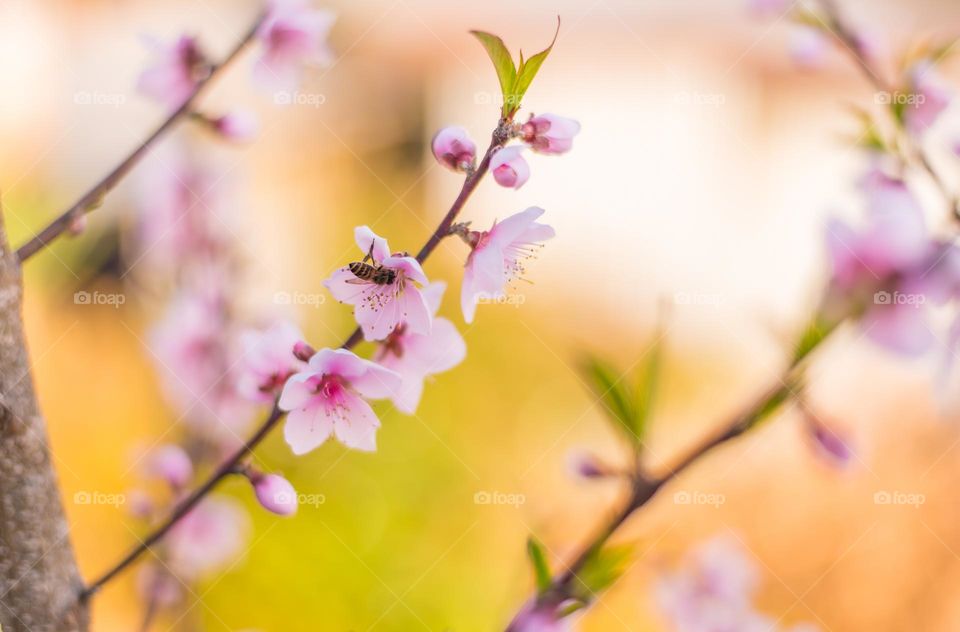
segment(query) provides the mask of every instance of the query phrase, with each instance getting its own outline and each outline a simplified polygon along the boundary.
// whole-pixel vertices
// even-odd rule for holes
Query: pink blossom
[[[843,468],[849,465],[854,456],[849,439],[843,436],[836,430],[830,427],[815,416],[812,412],[804,410],[804,426],[808,437],[811,442],[816,453],[824,462],[833,467]]]
[[[499,149],[492,157],[490,163],[490,170],[496,182],[502,186],[509,188],[518,189],[529,179],[530,173],[529,166],[521,154],[524,148],[520,145],[512,145]]]
[[[924,61],[913,66],[908,73],[911,95],[913,102],[905,106],[903,115],[908,131],[917,136],[921,135],[934,125],[941,115],[951,104],[953,97],[953,92],[936,71],[935,64],[929,61]]]
[[[756,16],[765,18],[777,16],[786,13],[793,5],[793,0],[748,0],[747,5],[750,12]]]
[[[581,127],[578,121],[548,113],[533,117],[520,127],[523,141],[529,145],[533,151],[544,154],[561,154],[571,150],[573,138],[580,132]]]
[[[214,255],[223,249],[223,244],[232,237],[229,220],[235,213],[230,212],[231,200],[221,193],[225,181],[212,170],[191,160],[177,145],[151,155],[157,163],[154,168],[145,170],[139,182],[138,248],[144,261],[163,268],[180,268],[185,259],[195,260],[207,255]]]
[[[823,65],[829,50],[829,40],[822,30],[811,26],[803,25],[796,25],[791,28],[788,47],[790,57],[795,64],[801,68],[808,69],[814,69]]]
[[[251,476],[251,481],[258,501],[264,508],[273,513],[283,516],[293,515],[297,512],[298,498],[297,493],[288,480],[276,474],[264,474],[258,473]]]
[[[164,538],[168,557],[168,566],[184,579],[193,580],[223,568],[232,562],[243,551],[249,530],[249,517],[238,503],[232,499],[221,496],[208,496],[177,523]]]
[[[169,402],[178,409],[178,415],[214,440],[234,443],[249,420],[253,410],[250,403],[240,396],[236,388],[236,351],[226,329],[224,307],[219,297],[188,293],[174,298],[165,314],[150,333],[150,346],[154,356],[164,392]]]
[[[338,301],[354,306],[355,317],[362,330],[366,340],[383,340],[403,321],[410,333],[429,334],[431,326],[431,314],[421,291],[414,283],[426,285],[428,281],[418,261],[405,253],[391,253],[387,241],[374,233],[366,225],[355,228],[355,241],[363,253],[372,257],[369,265],[380,266],[393,273],[393,281],[381,284],[360,279],[347,266],[334,271],[324,284]]]
[[[423,293],[434,319],[429,335],[419,334],[408,331],[404,323],[398,326],[381,345],[376,358],[378,364],[396,372],[401,378],[401,383],[396,391],[392,392],[390,398],[398,410],[407,414],[414,414],[421,398],[425,378],[448,370],[462,362],[466,354],[466,346],[463,339],[452,322],[445,318],[436,317],[446,285],[442,282],[434,282],[424,288]]]
[[[247,331],[242,334],[240,339],[243,350],[242,362],[237,381],[238,393],[253,401],[265,403],[272,402],[290,376],[305,367],[305,363],[294,354],[299,344],[304,344],[302,334],[296,326],[287,321],[278,321],[263,331]]]
[[[138,91],[173,109],[178,107],[193,95],[199,84],[209,73],[210,65],[194,37],[184,35],[171,45],[166,45],[152,40],[148,42],[153,50],[154,62],[141,73],[138,82]]]
[[[259,122],[255,114],[248,110],[238,110],[221,116],[213,120],[214,129],[224,138],[228,140],[240,142],[246,142],[254,139],[259,131]]]
[[[438,131],[434,137],[431,144],[433,155],[440,164],[452,170],[460,172],[473,168],[476,156],[476,145],[469,137],[467,131],[461,126],[447,126]]]
[[[388,397],[400,387],[401,379],[398,374],[343,349],[322,349],[310,359],[308,368],[292,376],[284,387],[279,402],[280,409],[289,411],[284,430],[285,439],[295,454],[304,454],[318,447],[333,433],[346,447],[366,451],[376,450],[375,433],[380,424],[374,412],[363,398],[376,399]]]
[[[181,488],[187,485],[193,477],[193,465],[191,459],[180,446],[173,444],[167,444],[153,450],[147,460],[146,469],[148,474],[164,481],[174,488]]]
[[[520,278],[525,271],[525,261],[533,255],[540,242],[554,237],[555,233],[552,227],[535,221],[545,212],[539,207],[531,207],[494,225],[490,230],[481,232],[472,231],[466,236],[473,248],[466,263],[462,286],[461,303],[465,321],[472,323],[479,299],[502,297],[506,286],[512,279]]]
[[[136,578],[136,586],[138,591],[146,601],[155,603],[158,607],[168,607],[174,605],[180,601],[183,595],[184,584],[159,564],[150,563],[141,567]]]
[[[255,66],[255,75],[258,81],[264,85],[280,89],[295,89],[300,80],[303,66],[311,64],[326,65],[332,63],[333,55],[326,41],[336,17],[331,11],[312,9],[306,0],[271,0],[268,14],[258,31],[258,37],[263,45],[263,53]]]
[[[719,536],[701,545],[688,554],[682,567],[674,573],[664,575],[657,581],[654,592],[655,601],[674,628],[680,632],[748,632],[774,629],[772,621],[753,610],[752,600],[760,578],[757,567],[732,537]]]

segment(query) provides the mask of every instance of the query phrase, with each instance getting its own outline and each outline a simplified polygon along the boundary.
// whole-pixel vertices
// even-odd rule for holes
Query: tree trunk
[[[77,596],[82,583],[74,557],[48,446],[45,424],[36,401],[21,317],[22,279],[14,252],[9,247],[0,216],[0,620],[3,632],[80,632],[88,629],[87,605],[78,603]]]

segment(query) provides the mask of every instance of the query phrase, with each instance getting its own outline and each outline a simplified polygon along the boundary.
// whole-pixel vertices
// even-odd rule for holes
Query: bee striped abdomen
[[[348,264],[348,268],[358,279],[378,285],[388,285],[393,283],[396,279],[396,271],[392,269],[372,265],[362,262],[353,262]]]

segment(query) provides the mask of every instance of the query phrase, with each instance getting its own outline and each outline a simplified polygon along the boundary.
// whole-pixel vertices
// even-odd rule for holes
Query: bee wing
[[[357,278],[353,278],[355,279],[349,279],[345,281],[345,283],[358,285],[371,283],[371,281],[363,279]]]

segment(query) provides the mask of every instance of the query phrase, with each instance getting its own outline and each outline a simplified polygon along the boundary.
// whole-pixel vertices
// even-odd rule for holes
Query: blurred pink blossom
[[[183,488],[189,483],[193,476],[194,471],[192,461],[185,451],[179,445],[171,444],[166,444],[152,450],[146,460],[146,470],[148,475],[161,479],[175,489]]]
[[[544,154],[564,154],[572,148],[573,139],[580,131],[581,127],[578,121],[553,114],[546,113],[533,117],[521,126],[521,136],[524,142],[528,144],[533,151]]]
[[[492,157],[490,163],[490,170],[496,182],[503,187],[518,189],[526,183],[530,175],[529,165],[521,154],[524,148],[522,145],[512,145],[499,149]]]
[[[479,299],[502,297],[506,286],[513,279],[520,278],[525,271],[525,261],[532,257],[540,242],[554,237],[555,231],[551,226],[535,222],[545,211],[537,207],[531,207],[494,225],[489,231],[471,231],[468,236],[472,250],[467,260],[462,285],[461,304],[465,322],[472,323]]]
[[[432,152],[437,161],[442,165],[452,170],[461,172],[473,167],[476,157],[476,145],[469,137],[467,131],[461,126],[447,126],[437,132],[431,143]]]
[[[248,110],[237,110],[221,116],[213,120],[214,129],[224,138],[228,140],[240,142],[247,142],[253,140],[259,132],[259,121],[254,113]]]
[[[934,63],[930,61],[924,61],[915,65],[908,71],[909,85],[913,102],[905,105],[903,115],[907,129],[913,134],[919,136],[923,134],[936,123],[940,116],[949,106],[954,98],[953,90],[946,84],[937,71]]]
[[[289,376],[305,367],[305,362],[295,357],[295,350],[299,344],[303,344],[303,335],[295,325],[287,321],[279,321],[262,331],[247,331],[241,334],[240,341],[243,349],[237,384],[238,393],[253,401],[264,403],[272,402],[283,386]]]
[[[572,629],[569,621],[561,618],[557,611],[559,607],[549,603],[540,605],[534,600],[525,604],[509,626],[506,632],[566,632]]]
[[[288,412],[284,433],[285,439],[295,454],[304,454],[321,445],[333,433],[346,447],[373,452],[376,448],[375,434],[380,424],[373,410],[363,398],[378,399],[388,397],[400,387],[401,379],[398,374],[343,349],[322,349],[310,359],[308,369],[292,375],[283,389],[279,403],[280,408]]]
[[[312,9],[308,0],[271,0],[267,16],[256,34],[263,45],[263,52],[255,67],[255,77],[262,84],[275,89],[292,90],[297,89],[304,65],[329,65],[333,60],[333,53],[327,45],[327,37],[336,17],[331,11]]]
[[[324,284],[338,301],[354,306],[355,317],[362,330],[366,340],[383,340],[402,322],[411,333],[429,334],[431,326],[431,314],[420,289],[416,284],[426,285],[428,281],[418,261],[405,253],[391,254],[387,241],[374,233],[367,225],[355,228],[355,240],[363,255],[372,254],[372,264],[393,272],[393,281],[381,284],[358,278],[348,266],[335,270]]]
[[[389,397],[399,411],[409,414],[414,414],[421,398],[425,378],[449,370],[462,362],[466,354],[466,344],[451,320],[436,317],[446,285],[442,282],[434,282],[424,288],[423,293],[431,313],[434,317],[430,333],[425,335],[409,332],[403,323],[384,340],[375,359],[381,365],[396,372],[402,378],[399,386]]]
[[[222,569],[233,562],[243,551],[250,529],[249,518],[242,507],[234,500],[223,496],[207,496],[169,531],[165,539],[169,567],[183,579],[193,580]]]
[[[184,35],[168,46],[152,39],[147,42],[153,53],[153,63],[141,73],[137,86],[141,93],[173,109],[179,107],[193,94],[199,83],[210,71],[210,65],[194,37]]]
[[[816,69],[823,65],[830,48],[830,42],[827,35],[821,29],[805,25],[794,25],[790,31],[788,49],[791,60],[798,66],[805,69]]]

